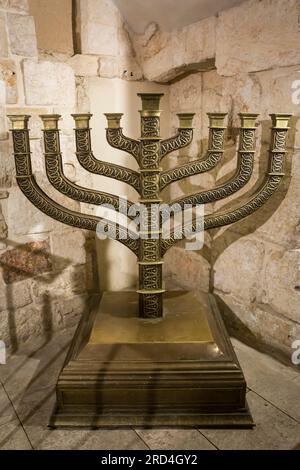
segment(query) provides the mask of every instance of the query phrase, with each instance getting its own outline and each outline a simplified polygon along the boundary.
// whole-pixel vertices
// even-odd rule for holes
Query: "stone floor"
[[[62,332],[47,342],[29,346],[10,358],[6,366],[0,366],[0,449],[81,449],[130,450],[141,449],[170,450],[197,449],[201,450],[228,449],[292,449],[298,446],[300,442],[300,372],[282,365],[271,358],[234,340],[235,349],[246,376],[249,388],[248,401],[257,426],[254,430],[155,429],[145,430],[138,429],[114,430],[51,430],[47,428],[47,422],[55,401],[54,388],[56,379],[63,362],[73,331]]]

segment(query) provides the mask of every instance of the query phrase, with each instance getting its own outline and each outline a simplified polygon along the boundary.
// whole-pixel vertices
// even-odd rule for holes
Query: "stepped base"
[[[82,426],[86,427],[117,426],[190,426],[213,427],[253,427],[253,421],[245,400],[246,390],[245,380],[232,347],[214,297],[209,294],[179,291],[166,293],[164,301],[164,318],[149,320],[138,318],[138,295],[133,292],[104,292],[100,305],[83,319],[77,330],[64,366],[57,383],[57,404],[49,426]]]

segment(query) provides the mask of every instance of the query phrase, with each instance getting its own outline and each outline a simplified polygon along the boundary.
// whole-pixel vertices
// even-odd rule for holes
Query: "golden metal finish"
[[[131,293],[120,293],[114,298],[106,294],[103,299],[101,305],[101,314],[96,317],[88,344],[158,344],[170,343],[174,344],[197,343],[210,343],[214,341],[205,313],[203,304],[200,309],[193,310],[194,304],[194,297],[193,293],[170,293],[165,304],[165,310],[164,317],[150,321],[138,317],[138,305],[136,297]],[[123,306],[122,311],[120,307],[121,298]]]
[[[146,321],[136,316],[138,309],[138,298],[134,292],[104,293],[100,306],[95,308],[92,314],[83,318],[75,337],[57,386],[57,406],[50,422],[51,426],[126,426],[130,425],[153,426],[157,425],[219,427],[253,427],[253,422],[245,400],[246,384],[214,299],[210,294],[181,292],[167,292],[165,300],[166,317]]]
[[[218,164],[224,152],[225,113],[209,113],[209,133],[208,150],[205,157],[165,171],[161,167],[161,161],[170,153],[189,145],[193,138],[193,113],[178,113],[179,125],[177,135],[163,141],[160,134],[160,101],[162,94],[139,94],[142,101],[140,138],[135,140],[125,136],[121,126],[122,113],[107,113],[106,139],[110,145],[131,155],[138,162],[139,172],[124,167],[96,159],[92,152],[90,121],[92,114],[73,114],[75,126],[76,152],[79,163],[88,171],[127,183],[135,189],[145,207],[146,215],[141,224],[138,238],[124,227],[117,226],[117,239],[131,250],[138,258],[139,282],[137,293],[105,293],[99,308],[82,320],[57,385],[58,406],[52,420],[52,425],[132,425],[175,424],[213,426],[235,426],[248,427],[254,425],[245,401],[246,387],[243,375],[235,356],[215,301],[211,295],[180,292],[165,294],[162,271],[164,254],[179,240],[194,232],[203,230],[203,221],[194,220],[192,225],[173,229],[168,239],[161,238],[164,214],[154,214],[152,205],[162,203],[160,192],[173,182],[208,171]],[[114,224],[105,219],[69,210],[53,201],[38,185],[32,173],[28,122],[30,115],[11,116],[17,182],[26,197],[45,214],[68,225],[95,231],[100,226],[105,226],[111,239],[115,235]],[[272,136],[270,144],[269,170],[261,187],[248,201],[227,211],[205,216],[204,230],[232,224],[248,216],[260,208],[276,191],[284,174],[285,145],[290,114],[272,114]],[[108,204],[119,210],[128,210],[133,203],[124,201],[113,194],[89,189],[72,183],[64,174],[60,144],[59,115],[42,115],[46,170],[49,181],[58,191],[75,200],[98,205]],[[248,182],[252,174],[255,149],[256,113],[240,113],[241,120],[237,171],[230,180],[212,189],[185,196],[174,201],[178,208],[217,201],[236,193]]]

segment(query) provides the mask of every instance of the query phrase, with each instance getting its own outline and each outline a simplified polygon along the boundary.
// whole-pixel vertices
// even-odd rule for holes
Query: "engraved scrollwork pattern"
[[[150,174],[148,175],[144,175],[142,181],[142,187],[141,196],[144,198],[154,199],[159,197],[159,189],[160,191],[159,184],[159,175],[157,174]]]
[[[287,133],[286,131],[276,131],[275,135],[274,136],[274,148],[273,146],[274,151],[280,151],[284,150],[285,146],[286,139]]]
[[[170,184],[175,181],[181,180],[181,179],[199,174],[209,171],[215,167],[219,162],[223,154],[225,129],[210,128],[209,135],[209,150],[205,159],[198,159],[172,169],[161,172],[160,185],[160,189],[162,190]]]
[[[140,259],[141,259],[148,262],[149,261],[156,261],[160,259],[160,250],[159,241],[154,239],[145,239],[141,240],[141,254]]]
[[[18,130],[14,131],[14,152],[15,154],[18,153],[22,154],[27,153],[28,149],[27,148],[26,134],[24,133],[28,131],[16,131]]]
[[[158,157],[160,144],[156,141],[143,141],[142,147],[141,150],[141,168],[146,169],[154,169],[158,168]]]
[[[243,129],[241,135],[240,151],[245,151],[245,152],[253,150],[253,146],[255,133],[255,130],[251,129]]]
[[[109,144],[113,147],[126,152],[130,154],[135,158],[137,162],[139,162],[140,150],[140,142],[133,139],[127,137],[123,135],[122,128],[112,129],[108,128],[106,132],[107,134],[107,140]]]
[[[159,137],[160,135],[160,118],[156,116],[150,116],[148,117],[142,117],[141,122],[141,133],[143,137]]]
[[[92,173],[116,179],[130,185],[139,193],[140,191],[140,176],[138,172],[115,164],[102,161],[95,158],[91,151],[90,138],[90,129],[84,129],[82,130],[76,130],[76,137],[77,159],[83,168]]]
[[[160,310],[162,309],[162,305],[160,301],[160,298],[161,294],[148,294],[146,295],[142,295],[140,301],[142,303],[142,307],[141,309],[143,313],[143,316],[147,318],[155,318],[160,315]]]
[[[144,266],[140,266],[140,276],[142,280],[142,288],[148,290],[156,290],[160,288],[161,284],[161,272],[162,270],[161,265],[148,265]]]
[[[124,212],[132,205],[132,202],[123,200],[117,196],[105,192],[88,189],[75,184],[68,180],[63,173],[62,163],[60,154],[54,155],[47,155],[45,160],[46,166],[46,173],[51,184],[59,191],[63,194],[75,200],[86,203],[98,205],[102,205],[106,204]]]
[[[247,217],[264,205],[277,189],[282,179],[287,128],[273,126],[269,168],[269,172],[265,181],[257,192],[247,201],[225,212],[208,215],[201,220],[194,219],[191,224],[173,230],[168,239],[162,238],[161,232],[165,214],[161,205],[155,217],[156,227],[153,229],[152,207],[151,200],[159,198],[159,192],[169,184],[180,179],[210,170],[216,166],[223,154],[225,129],[219,126],[210,128],[206,160],[199,159],[178,167],[162,172],[159,166],[159,160],[164,156],[189,144],[192,140],[193,129],[179,129],[178,135],[160,142],[160,126],[159,111],[147,110],[143,108],[141,121],[142,135],[139,142],[124,136],[121,128],[107,130],[107,139],[110,145],[131,154],[138,162],[141,168],[139,172],[114,164],[98,160],[94,156],[91,149],[90,128],[76,128],[76,147],[78,160],[84,168],[93,173],[113,178],[131,185],[141,195],[146,208],[146,215],[140,226],[140,234],[132,232],[106,219],[70,210],[53,201],[39,186],[32,174],[28,130],[25,124],[23,130],[13,129],[13,136],[17,181],[25,196],[41,211],[54,219],[71,226],[93,231],[103,229],[107,237],[115,239],[127,246],[140,260],[139,270],[140,274],[139,289],[140,315],[150,318],[162,316],[162,256],[178,241],[197,231],[212,229],[232,224]],[[119,210],[119,198],[112,194],[85,188],[71,182],[64,174],[63,169],[58,130],[45,129],[44,133],[46,169],[50,183],[63,194],[75,200],[92,204],[108,204]],[[180,208],[185,204],[192,205],[211,202],[227,197],[242,188],[249,180],[253,170],[255,128],[247,128],[245,124],[240,133],[239,157],[237,171],[233,178],[218,187],[187,196],[173,201],[173,205]],[[125,207],[132,209],[130,201]]]
[[[45,149],[47,153],[58,153],[60,150],[59,140],[59,136],[58,131],[44,131],[44,137]]]
[[[225,129],[211,128],[210,127],[209,142],[209,149],[216,151],[221,151],[223,150],[224,142]]]
[[[121,166],[110,163],[108,163],[98,160],[91,154],[77,154],[78,160],[82,167],[91,172],[95,174],[113,178],[128,184],[134,188],[138,192],[140,192],[140,177],[139,173]]]
[[[160,189],[162,190],[170,184],[175,181],[198,174],[206,172],[212,169],[217,165],[221,158],[222,152],[217,153],[209,153],[207,158],[203,160],[199,159],[169,170],[167,170],[161,173],[160,182]]]
[[[64,208],[48,197],[41,189],[36,182],[33,176],[18,179],[18,185],[26,197],[40,210],[47,215],[56,220],[65,224],[79,228],[94,231],[97,229],[97,224],[104,220],[97,217],[89,215],[83,215]],[[122,243],[137,255],[138,253],[138,245],[137,241],[127,236],[127,238],[118,240]],[[108,220],[104,222],[110,226],[114,225]],[[119,231],[123,229],[118,229]]]
[[[211,202],[217,201],[221,199],[225,198],[233,194],[243,187],[249,181],[252,174],[253,168],[253,163],[254,157],[252,153],[248,153],[242,154],[237,175],[230,181],[220,186],[213,189],[201,192],[176,200],[172,203],[177,204],[182,208],[185,204],[189,204],[193,205],[198,204],[205,204]]]
[[[212,229],[232,224],[249,216],[265,204],[279,187],[283,174],[284,148],[284,140],[281,149],[282,153],[279,153],[275,146],[273,147],[274,153],[271,154],[270,165],[270,170],[271,174],[268,176],[266,181],[258,192],[253,196],[251,200],[247,202],[240,207],[222,214],[211,215],[204,218],[204,230]],[[162,255],[164,255],[168,249],[172,247],[178,240],[183,238],[183,232],[187,237],[188,234],[202,229],[202,221],[192,223],[189,227],[180,228],[172,233],[169,239],[162,240]],[[276,134],[274,137],[274,143],[276,140]],[[283,132],[286,136],[286,131]]]
[[[177,135],[171,138],[164,140],[161,143],[160,156],[161,160],[163,158],[168,154],[174,151],[178,150],[187,146],[192,142],[193,134],[193,129],[179,129],[179,131]]]
[[[15,159],[16,171],[17,176],[23,176],[30,175],[32,172],[30,156],[29,150],[27,142],[28,142],[28,137],[25,136],[28,131],[14,131],[14,139],[13,139]]]

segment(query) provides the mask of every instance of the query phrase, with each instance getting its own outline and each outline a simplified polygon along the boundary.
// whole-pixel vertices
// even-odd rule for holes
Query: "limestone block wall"
[[[52,50],[45,37],[39,45],[35,28],[35,18],[31,16],[27,0],[1,0],[0,5],[0,267],[0,339],[4,340],[9,350],[14,351],[22,344],[36,336],[51,337],[54,331],[76,323],[87,306],[89,295],[99,290],[97,268],[96,246],[93,234],[73,229],[56,222],[44,215],[26,200],[16,184],[11,140],[8,133],[9,123],[5,115],[15,113],[30,114],[31,142],[33,169],[40,185],[56,201],[69,208],[79,211],[89,211],[89,207],[84,207],[79,203],[66,198],[51,187],[46,178],[45,174],[40,114],[57,113],[62,115],[61,128],[61,140],[65,173],[73,182],[93,188],[93,179],[90,174],[82,169],[76,160],[72,113],[90,111],[87,82],[90,77],[120,77],[130,80],[141,78],[141,72],[131,53],[131,43],[125,32],[120,14],[112,2],[105,0],[91,0],[79,1],[77,10],[80,14],[80,39],[82,43],[82,54],[67,50],[58,52],[54,41]],[[58,7],[60,2],[53,2],[53,8]],[[36,21],[43,19],[42,13]]]
[[[235,172],[238,138],[239,112],[258,112],[257,152],[252,182],[231,200],[206,206],[206,212],[220,209],[249,197],[263,179],[267,167],[270,120],[268,114],[274,112],[290,112],[294,114],[288,145],[285,180],[276,196],[260,211],[234,226],[206,234],[204,248],[200,251],[185,251],[181,243],[168,252],[165,265],[165,281],[168,288],[191,288],[214,291],[226,305],[226,321],[233,333],[285,358],[290,357],[292,340],[300,338],[299,262],[300,96],[299,90],[300,70],[300,29],[299,24],[300,6],[298,0],[249,0],[218,15],[187,26],[179,31],[161,32],[155,24],[150,24],[142,36],[129,30],[112,0],[76,0],[74,51],[51,49],[45,39],[39,44],[27,0],[0,0],[0,337],[14,350],[34,335],[50,336],[54,330],[76,322],[86,305],[87,297],[98,289],[95,243],[91,235],[56,223],[36,210],[22,195],[15,183],[13,158],[6,113],[31,113],[31,143],[34,170],[41,185],[54,199],[68,207],[84,211],[92,209],[60,196],[46,181],[43,159],[39,114],[62,113],[61,137],[66,173],[71,180],[92,188],[95,180],[78,165],[74,156],[73,122],[69,115],[73,112],[87,112],[91,110],[90,83],[95,77],[116,80],[143,80],[167,86],[170,111],[170,133],[175,133],[177,125],[176,112],[195,111],[195,138],[192,145],[167,159],[163,164],[172,166],[203,154],[207,150],[208,125],[207,112],[218,111],[228,112],[224,161],[211,174],[193,177],[169,187],[163,195],[166,202],[187,193],[221,184]]]
[[[195,111],[196,140],[193,146],[176,157],[174,161],[184,161],[187,157],[194,157],[207,149],[207,112],[220,111],[228,113],[227,123],[228,127],[223,161],[209,178],[202,175],[181,183],[172,188],[173,195],[182,194],[183,190],[193,191],[222,183],[232,176],[236,167],[236,152],[238,136],[239,112],[259,112],[257,135],[257,152],[252,182],[235,196],[206,208],[206,212],[223,209],[248,198],[262,181],[267,169],[270,123],[269,112],[293,112],[286,159],[286,176],[278,193],[258,212],[231,227],[215,231],[206,237],[206,245],[201,252],[184,253],[179,245],[167,254],[170,261],[167,276],[182,286],[197,287],[213,290],[226,305],[226,320],[232,332],[242,338],[288,359],[291,354],[292,341],[300,338],[300,277],[299,273],[300,249],[299,225],[300,171],[299,161],[300,151],[300,28],[299,23],[300,5],[298,0],[249,0],[236,7],[177,31],[166,33],[160,32],[154,24],[142,35],[134,35],[137,53],[141,59],[145,78],[170,84],[171,129],[175,124],[175,111]]]

